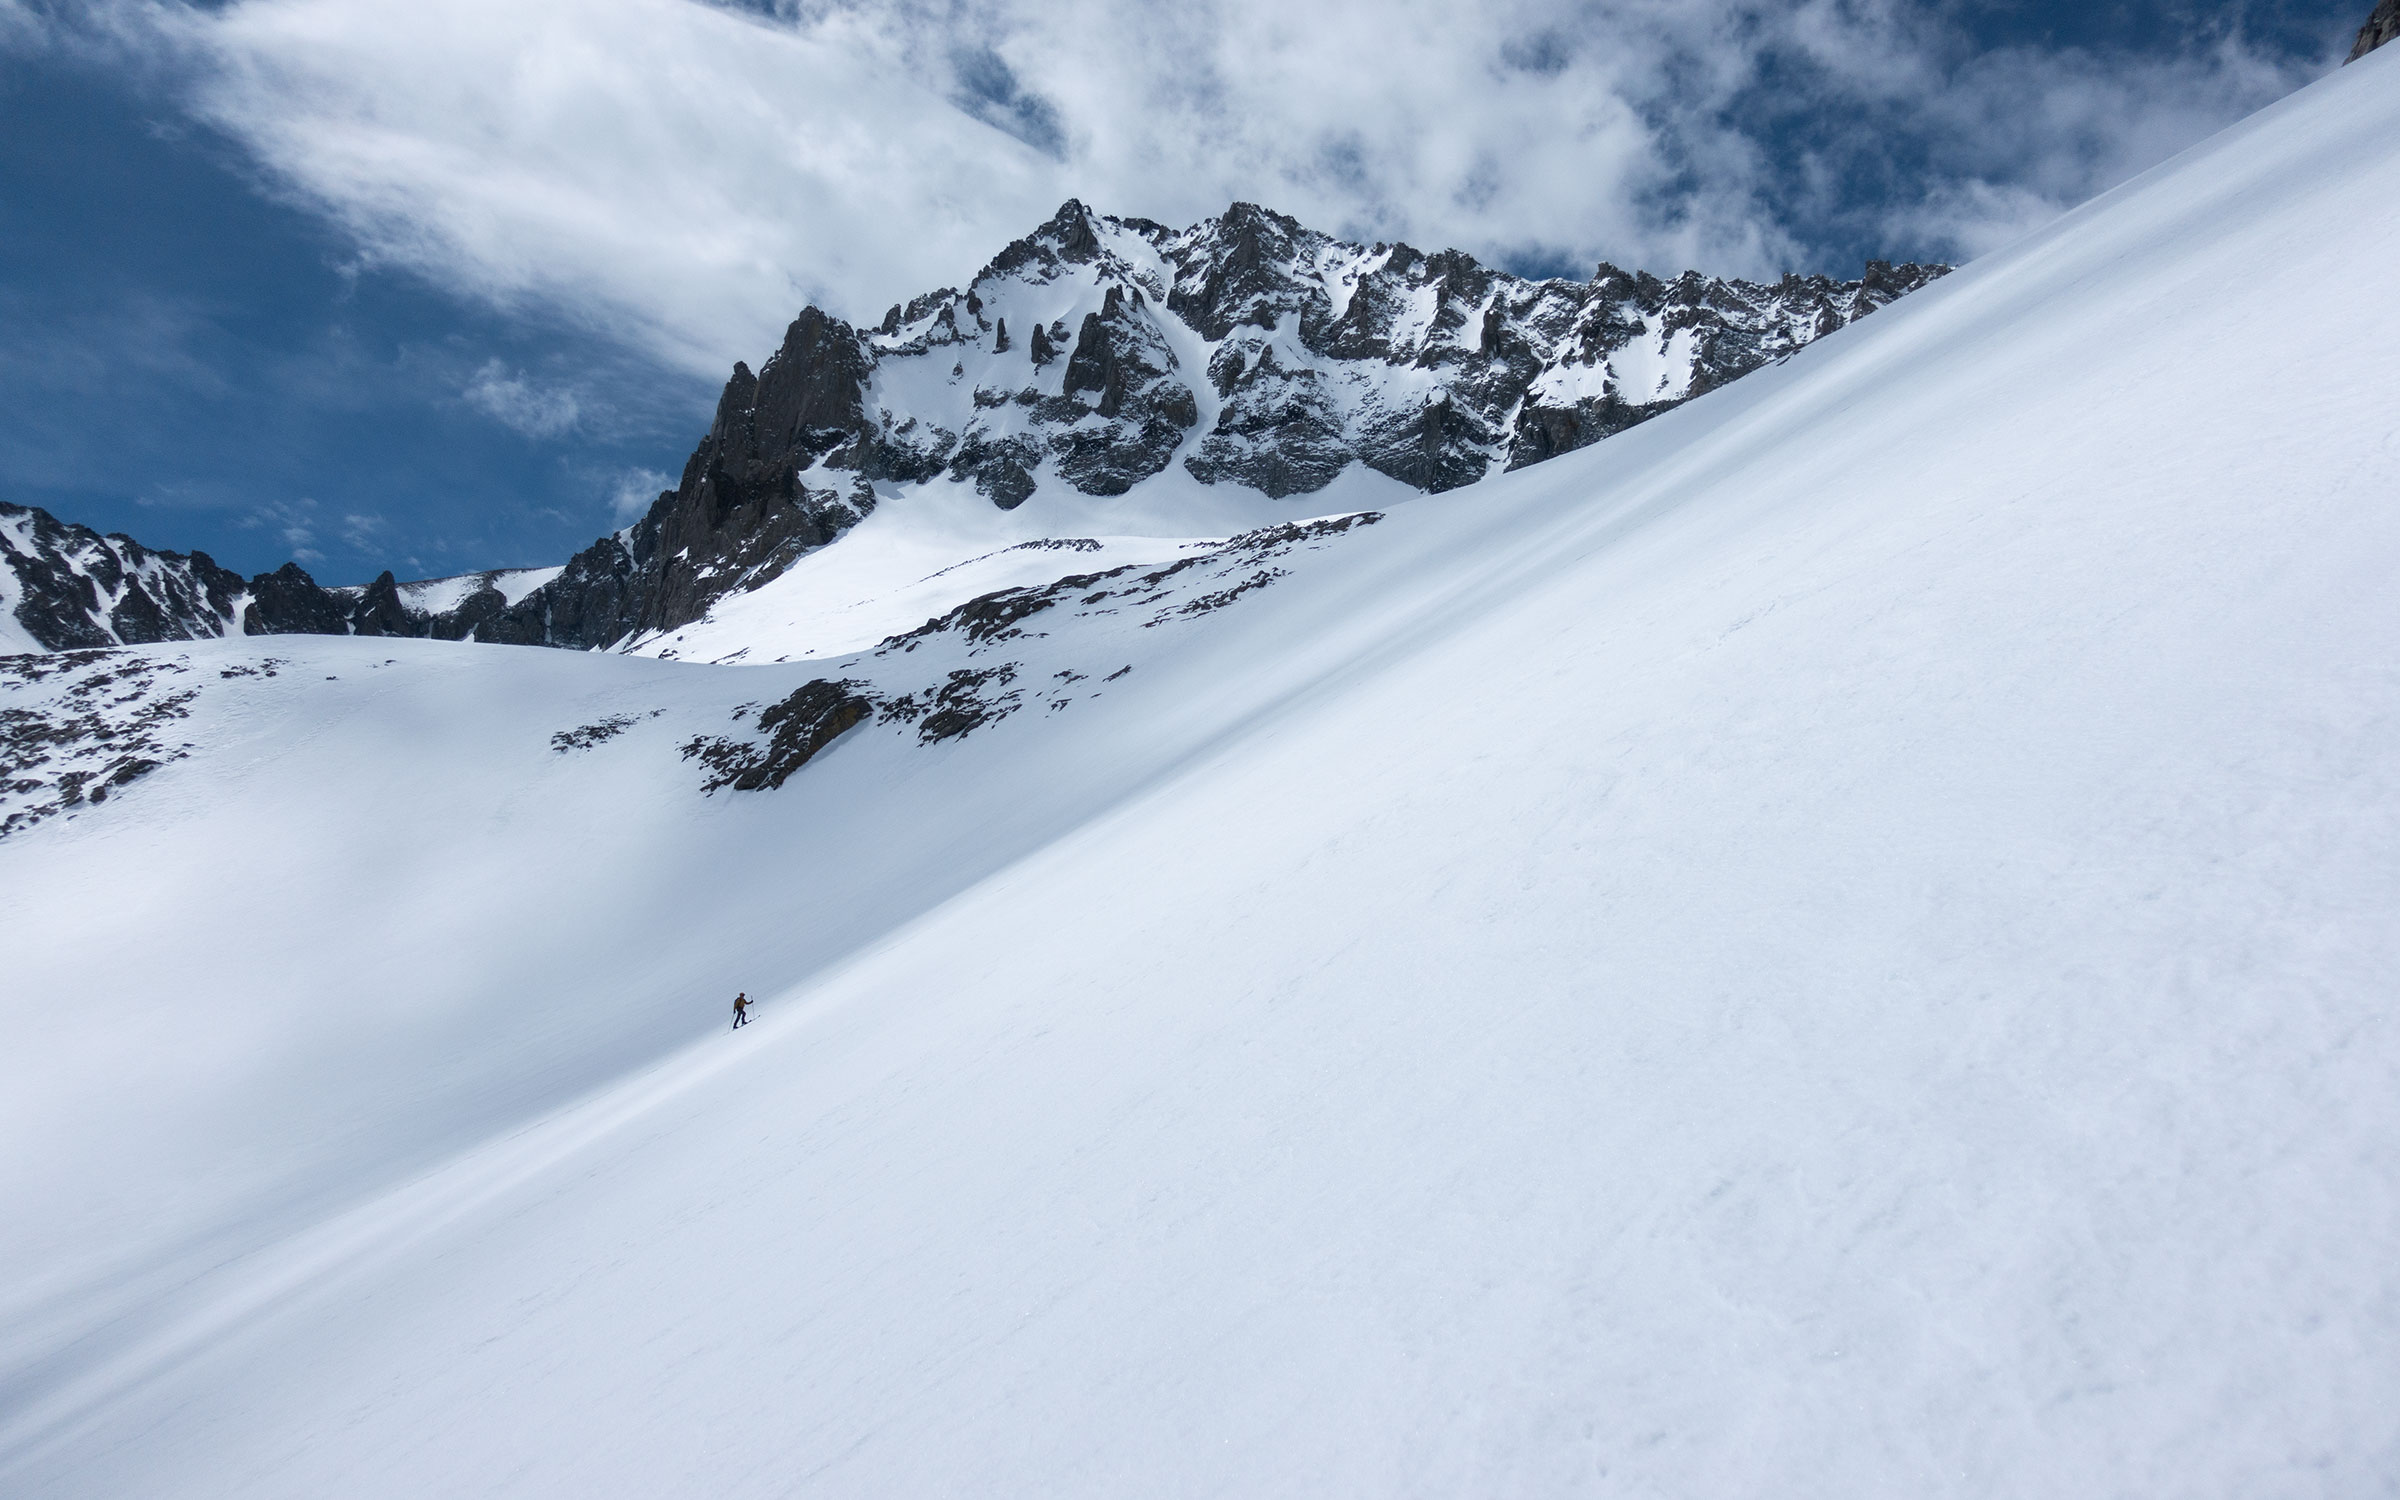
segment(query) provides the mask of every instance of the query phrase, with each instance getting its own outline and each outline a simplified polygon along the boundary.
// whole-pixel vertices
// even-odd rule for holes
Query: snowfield
[[[1422,499],[1421,492],[1355,464],[1317,493],[1277,500],[1235,484],[1203,484],[1173,465],[1121,496],[1089,497],[1048,475],[1019,506],[1002,511],[969,485],[948,481],[894,485],[869,515],[832,544],[803,555],[766,584],[719,598],[702,619],[673,630],[636,635],[614,649],[673,661],[753,664],[837,657],[866,649],[989,592],[1132,564],[1157,565],[1202,552],[1233,534],[1339,514],[1384,509]],[[838,488],[843,479],[820,466],[802,481],[817,488]]]
[[[389,640],[234,639],[71,659],[0,682],[0,729],[108,776],[137,717],[161,764],[1,838],[0,1493],[16,1496],[1552,1495],[2370,1495],[2400,1487],[2400,316],[2400,55],[2377,53],[2018,245],[1592,452],[1250,549],[1146,550],[994,576],[1005,585],[1128,567],[979,636],[968,620],[892,645],[793,594],[756,620],[763,666]],[[770,790],[704,792],[693,740],[756,741],[759,709],[822,677],[883,705]],[[961,672],[986,718],[952,735],[926,707]],[[745,645],[729,612],[679,655],[719,658]],[[914,586],[895,562],[840,606]],[[726,1032],[734,990],[762,1001],[757,1025]]]

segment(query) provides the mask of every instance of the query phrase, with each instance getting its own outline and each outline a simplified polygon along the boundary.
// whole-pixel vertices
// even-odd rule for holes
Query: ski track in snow
[[[2369,1494],[2400,1473],[2400,923],[2400,442],[2400,300],[2382,288],[2400,220],[2398,56],[2378,53],[2033,236],[1794,356],[1608,443],[1285,550],[1267,584],[1187,615],[1241,579],[1235,556],[1124,542],[1137,569],[1201,557],[1143,609],[1055,606],[1012,637],[891,644],[793,588],[749,621],[790,665],[704,667],[634,657],[301,636],[141,649],[189,754],[0,839],[9,975],[0,1092],[0,1182],[0,1491],[19,1496],[1046,1494]],[[897,694],[1005,659],[1018,709],[937,744],[903,721],[861,724],[771,792],[703,794],[682,748],[825,676]],[[872,605],[919,583],[901,514],[869,577],[815,596]],[[739,649],[731,614],[694,627],[687,658]],[[724,1034],[735,989],[763,1001],[757,1026]]]

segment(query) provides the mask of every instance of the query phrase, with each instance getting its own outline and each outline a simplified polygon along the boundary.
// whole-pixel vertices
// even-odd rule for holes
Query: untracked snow
[[[1011,511],[997,510],[968,486],[943,482],[903,488],[837,541],[799,559],[771,582],[717,599],[703,619],[673,630],[636,637],[620,648],[629,653],[689,661],[759,663],[829,657],[864,649],[997,589],[1031,586],[1132,563],[1156,564],[1195,554],[1240,531],[1414,501],[1415,491],[1374,472],[1356,467],[1298,506],[1237,487],[1204,485],[1177,471],[1162,475],[1126,496],[1088,498],[1057,482],[1040,485],[1030,500]]]
[[[2381,53],[1864,323],[1594,449],[1259,554],[1256,587],[1052,607],[1003,633],[748,667],[402,641],[284,638],[144,648],[141,693],[183,692],[179,759],[0,841],[8,981],[0,1027],[0,1493],[29,1496],[1542,1495],[2363,1495],[2400,1484],[2400,572],[2399,299],[2400,59]],[[1003,663],[1058,692],[951,739],[901,720],[861,722],[771,791],[704,794],[681,747],[824,675],[890,692]],[[79,676],[14,685],[6,705],[51,724]],[[735,988],[762,1002],[756,1026],[725,1032]]]
[[[512,605],[559,576],[563,568],[555,566],[529,569],[508,569],[449,576],[401,585],[398,593],[409,608],[424,614],[441,614],[454,609],[479,590],[488,587],[498,592],[505,602]]]

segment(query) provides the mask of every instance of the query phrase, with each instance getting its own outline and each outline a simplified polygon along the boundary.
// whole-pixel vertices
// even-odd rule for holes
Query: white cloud
[[[494,357],[481,366],[462,393],[465,400],[498,421],[528,437],[543,438],[559,436],[576,425],[580,414],[580,402],[572,390],[539,387],[521,372],[511,373],[502,361]]]
[[[1948,244],[1967,257],[1991,249],[2128,179],[2307,81],[2322,66],[2270,61],[2227,36],[2194,52],[2137,58],[2008,49],[1968,60],[1912,105],[1939,146],[1939,176],[1916,209],[1896,208],[1890,220],[1901,231]]]
[[[302,563],[323,562],[324,554],[315,548],[317,502],[309,497],[287,502],[271,502],[255,507],[242,523],[248,529],[271,529],[288,548],[292,548],[293,559]]]
[[[388,523],[378,514],[346,513],[342,518],[340,532],[343,543],[354,550],[367,551],[383,544],[389,530]]]
[[[560,305],[685,367],[720,374],[735,356],[755,359],[802,304],[815,299],[855,310],[859,293],[903,295],[988,255],[993,225],[1030,225],[1056,203],[1047,163],[1021,143],[962,114],[912,76],[877,26],[839,15],[799,30],[680,0],[422,0],[400,7],[360,0],[254,0],[213,13],[155,6],[145,12],[155,33],[203,64],[193,108],[244,143],[291,193],[343,225],[371,261],[401,266],[504,307],[532,297]]]
[[[619,527],[629,524],[645,513],[663,491],[672,486],[673,477],[663,472],[642,467],[632,467],[616,475],[610,485],[610,499],[613,516]]]
[[[23,0],[0,0],[0,51],[35,51],[43,47],[47,39],[47,32],[40,19]]]
[[[490,304],[561,309],[654,356],[706,375],[767,352],[805,301],[863,320],[910,294],[958,281],[1067,197],[1180,224],[1251,198],[1339,232],[1580,270],[1595,259],[1770,275],[1840,243],[1972,254],[2117,181],[2303,82],[2309,68],[2267,63],[2226,38],[2138,59],[2053,51],[1974,54],[1942,7],[1879,0],[1508,0],[785,0],[775,17],[687,0],[247,0],[205,11],[165,0],[117,0],[110,25],[148,65],[175,58],[193,111],[242,142],[281,189],[341,225],[369,263],[403,267]],[[539,428],[563,409],[494,398]],[[1862,210],[1858,178],[1888,175]]]

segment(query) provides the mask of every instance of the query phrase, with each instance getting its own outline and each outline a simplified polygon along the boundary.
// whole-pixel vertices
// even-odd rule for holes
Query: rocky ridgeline
[[[0,556],[9,567],[0,589],[20,630],[48,650],[71,650],[222,635],[311,632],[328,623],[339,632],[343,621],[325,611],[325,593],[295,565],[247,581],[200,551],[187,555],[155,551],[123,535],[104,536],[39,509],[0,503]]]
[[[675,628],[699,618],[715,598],[761,585],[865,516],[880,485],[961,482],[1005,510],[1054,483],[1094,497],[1121,494],[1178,464],[1200,483],[1243,485],[1275,498],[1307,496],[1356,462],[1424,492],[1447,490],[1588,445],[1783,356],[1929,282],[1948,268],[1871,263],[1859,282],[1797,275],[1766,285],[1686,274],[1672,282],[1603,265],[1590,282],[1532,281],[1488,269],[1462,253],[1343,242],[1246,203],[1187,230],[1098,215],[1072,201],[1037,232],[1008,246],[970,283],[895,306],[870,330],[806,309],[759,372],[737,364],[710,429],[680,479],[637,525],[597,543],[477,638],[590,647]]]
[[[343,634],[464,639],[505,611],[530,580],[554,576],[558,570],[498,570],[402,585],[389,570],[364,587],[326,588],[294,563],[245,579],[198,550],[188,555],[151,549],[123,534],[101,535],[87,527],[58,520],[43,509],[0,502],[0,599],[22,634],[44,650],[68,651],[234,635]]]
[[[111,551],[126,588],[104,600],[13,550],[24,628],[51,649],[243,631],[404,635],[591,648],[676,628],[701,618],[718,598],[760,586],[860,521],[893,486],[949,481],[1011,509],[1048,486],[1113,497],[1179,466],[1193,481],[1305,498],[1357,463],[1425,493],[1448,490],[1589,445],[1786,355],[1942,275],[1947,267],[1870,263],[1860,281],[1793,275],[1760,284],[1687,273],[1671,281],[1602,264],[1590,281],[1530,280],[1493,270],[1460,252],[1342,242],[1248,203],[1187,229],[1099,215],[1072,201],[1038,230],[1006,247],[969,285],[920,296],[863,330],[809,307],[757,373],[739,363],[680,481],[633,526],[598,541],[520,597],[494,576],[456,599],[382,577],[364,589],[322,590],[294,565],[244,583],[198,554],[183,560],[39,517],[50,531]]]
[[[2354,45],[2344,62],[2356,61],[2400,36],[2400,0],[2381,0],[2358,33]]]
[[[1038,706],[1044,718],[1095,698],[1133,671],[1142,635],[1159,628],[1188,626],[1292,575],[1288,564],[1384,517],[1369,511],[1267,527],[1227,539],[1198,554],[1157,567],[1135,564],[982,595],[872,649],[831,664],[838,677],[812,679],[772,705],[743,704],[732,711],[734,734],[696,735],[681,747],[682,758],[700,762],[704,792],[774,790],[847,731],[867,723],[912,727],[917,744],[938,745]],[[623,715],[553,735],[552,747],[562,753],[606,743],[636,721]]]
[[[1017,717],[1053,721],[1109,694],[1185,631],[1203,627],[1384,518],[1372,510],[1262,527],[1165,563],[1124,565],[986,593],[873,647],[813,666],[725,675],[718,683],[725,699],[774,684],[759,700],[672,709],[619,702],[617,711],[548,734],[549,749],[570,764],[628,754],[657,757],[661,768],[687,762],[696,793],[772,791],[850,732],[894,746],[939,747]],[[81,650],[0,656],[0,841],[57,818],[72,819],[166,791],[178,783],[177,763],[225,750],[224,728],[278,713],[313,687],[319,669],[296,670],[295,656],[231,649]],[[1065,539],[1064,553],[1092,550],[1088,539]]]

